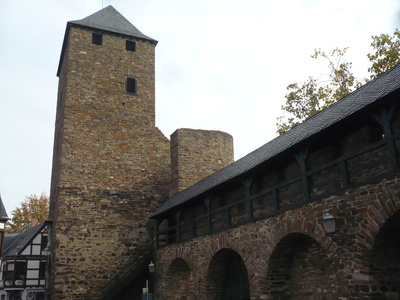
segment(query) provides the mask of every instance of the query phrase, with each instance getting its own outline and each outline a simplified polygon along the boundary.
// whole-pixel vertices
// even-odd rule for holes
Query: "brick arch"
[[[295,210],[285,212],[278,216],[274,222],[274,226],[270,230],[271,234],[267,237],[269,245],[273,245],[273,247],[266,247],[264,254],[266,257],[270,257],[276,246],[283,239],[288,235],[297,233],[306,235],[315,240],[325,250],[328,257],[333,258],[336,254],[335,250],[337,246],[331,236],[327,235],[322,225],[322,219],[325,212],[320,210],[315,211],[315,206],[319,204],[311,204],[298,210]],[[312,210],[312,214],[308,212]]]
[[[159,256],[160,277],[160,286],[163,296],[166,292],[170,294],[167,280],[169,269],[173,261],[183,259],[192,271],[191,279],[192,288],[191,292],[198,295],[191,299],[208,299],[206,295],[206,285],[208,272],[208,268],[215,254],[222,249],[229,249],[237,253],[244,261],[248,258],[250,254],[246,254],[245,245],[241,245],[238,241],[225,233],[216,235],[210,240],[188,247],[184,245],[176,245],[164,250],[162,256]],[[244,262],[247,270],[249,269],[246,262]],[[174,298],[165,298],[168,299],[176,299]]]
[[[360,259],[356,260],[356,267],[363,273],[367,274],[369,271],[369,261],[372,249],[376,241],[377,236],[385,225],[394,215],[399,213],[400,209],[400,186],[399,189],[390,188],[390,189],[381,191],[377,196],[370,196],[365,199],[366,204],[372,203],[364,208],[365,212],[362,220],[357,228],[356,237],[356,243],[358,247],[357,251],[361,254]]]
[[[169,252],[167,256],[168,257],[167,264],[167,268],[169,268],[173,262],[174,261],[178,259],[180,259],[186,262],[191,270],[192,270],[197,267],[196,266],[195,262],[193,260],[193,253],[189,252],[187,248],[183,247],[178,247],[173,251]]]
[[[371,250],[370,261],[370,287],[369,292],[373,292],[377,296],[382,298],[399,299],[400,295],[400,292],[398,288],[400,285],[400,239],[399,235],[400,229],[400,211],[398,211],[390,217],[381,228],[376,236],[374,244]]]
[[[166,288],[164,291],[164,295],[165,295],[167,299],[175,300],[190,299],[194,299],[194,293],[193,295],[194,287],[192,270],[189,265],[184,259],[180,258],[174,258],[168,268],[165,278]]]
[[[332,266],[332,259],[328,257],[322,245],[313,238],[303,233],[295,232],[287,235],[279,241],[269,258],[265,291],[269,298],[267,299],[303,299],[318,298],[322,296],[334,295],[337,289],[335,285],[332,286],[332,279],[328,283],[327,279],[336,276],[336,271]]]
[[[267,246],[265,245],[261,246],[256,239],[249,242],[249,239],[237,238],[235,234],[225,232],[218,235],[216,235],[207,243],[202,243],[202,259],[201,264],[197,264],[198,278],[199,282],[204,283],[204,299],[209,299],[207,296],[206,285],[209,267],[214,256],[223,249],[229,249],[237,253],[242,259],[249,276],[250,282],[250,290],[253,297],[253,293],[257,294],[259,283],[265,281],[261,276],[262,271],[266,269],[267,263],[265,260],[255,259],[262,256],[262,252]],[[240,227],[233,231],[240,230]]]
[[[246,263],[249,257],[249,253],[246,252],[246,250],[249,246],[248,243],[242,243],[228,234],[223,233],[217,236],[205,247],[204,252],[204,265],[208,266],[211,262],[216,253],[223,249],[230,249],[238,253],[242,258],[246,265]],[[208,274],[204,273],[205,277]]]
[[[250,300],[250,293],[249,278],[247,269],[241,256],[235,251],[229,248],[223,248],[214,254],[213,259],[211,259],[207,274],[207,299],[231,299]]]

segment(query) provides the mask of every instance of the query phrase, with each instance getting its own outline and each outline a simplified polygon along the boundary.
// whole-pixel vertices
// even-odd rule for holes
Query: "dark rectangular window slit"
[[[92,36],[92,43],[98,45],[102,45],[102,39],[103,35],[101,34],[93,33]]]
[[[136,94],[137,92],[137,86],[136,79],[131,77],[128,77],[126,81],[126,92],[132,94]]]
[[[128,40],[126,42],[126,50],[129,51],[136,51],[136,42]]]

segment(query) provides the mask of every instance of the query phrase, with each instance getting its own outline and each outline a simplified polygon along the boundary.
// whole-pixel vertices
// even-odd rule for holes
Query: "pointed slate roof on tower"
[[[98,29],[112,33],[121,34],[137,38],[146,40],[157,43],[157,41],[145,35],[141,32],[133,25],[121,14],[111,5],[83,19],[69,22],[68,23],[76,25],[94,29]]]
[[[75,26],[98,30],[101,31],[113,34],[121,35],[138,39],[144,40],[156,45],[158,41],[149,37],[145,35],[140,31],[133,25],[121,14],[111,5],[87,17],[80,20],[72,21],[67,22],[67,26],[64,38],[60,59],[57,74],[58,77],[60,73],[65,51],[67,44],[69,33],[71,26]]]

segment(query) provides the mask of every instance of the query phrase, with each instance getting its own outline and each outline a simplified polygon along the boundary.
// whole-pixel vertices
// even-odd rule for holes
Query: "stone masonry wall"
[[[177,129],[171,136],[171,168],[172,172],[171,195],[183,190],[226,166],[234,162],[233,141],[232,136],[224,132],[207,130],[183,129]]]
[[[183,294],[177,295],[168,283],[174,276],[172,265],[178,258],[188,265],[185,286],[194,288],[184,292],[191,296],[185,299],[207,300],[211,299],[207,284],[210,263],[215,255],[224,249],[231,249],[240,255],[248,273],[251,299],[368,299],[398,299],[399,295],[398,287],[399,279],[380,272],[392,271],[400,259],[395,259],[386,253],[398,253],[399,242],[392,233],[381,238],[382,228],[390,225],[388,233],[398,229],[400,225],[399,213],[400,207],[400,178],[397,177],[350,190],[322,201],[313,202],[302,207],[281,213],[276,216],[250,223],[218,233],[197,238],[158,249],[156,262],[158,286],[158,296],[162,299],[182,299]],[[328,234],[324,231],[321,220],[327,209],[336,217],[336,233]],[[370,269],[371,258],[377,261],[379,256],[379,265],[387,266],[375,271]],[[380,249],[380,254],[372,249]],[[382,286],[382,282],[391,283]]]
[[[54,222],[51,238],[52,250],[52,287],[53,299],[95,299],[94,295],[121,270],[133,256],[140,256],[149,251],[151,243],[148,218],[168,196],[170,168],[169,163],[169,141],[154,125],[154,55],[155,45],[145,41],[136,40],[136,52],[125,50],[126,37],[103,33],[103,45],[92,44],[92,31],[72,26],[69,31],[68,43],[65,49],[60,76],[54,149],[51,195],[51,218]],[[126,76],[134,77],[137,81],[137,95],[125,94]]]

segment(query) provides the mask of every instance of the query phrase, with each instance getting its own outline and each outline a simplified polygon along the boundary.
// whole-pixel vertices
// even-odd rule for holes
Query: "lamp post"
[[[153,300],[153,293],[152,295],[149,291],[149,280],[146,280],[146,286],[143,290],[143,293],[142,300]],[[151,278],[151,276],[155,271],[155,266],[153,262],[151,261],[149,265],[148,264],[148,268]]]

